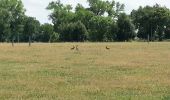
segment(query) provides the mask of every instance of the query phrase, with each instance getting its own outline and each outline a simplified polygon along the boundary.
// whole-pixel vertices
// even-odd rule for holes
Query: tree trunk
[[[148,34],[148,40],[147,41],[149,45],[150,40],[150,36]]]
[[[29,46],[31,46],[31,36],[29,36]]]
[[[12,47],[14,47],[14,38],[12,38]]]
[[[19,33],[17,37],[18,42],[19,44],[20,40]]]

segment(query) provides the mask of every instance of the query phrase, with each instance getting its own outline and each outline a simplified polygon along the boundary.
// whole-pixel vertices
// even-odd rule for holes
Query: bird
[[[78,52],[79,48],[78,50],[78,45],[76,45],[76,49]]]
[[[75,49],[75,46],[74,46],[70,49],[73,50]]]
[[[109,50],[110,50],[110,48],[106,46],[106,49]]]

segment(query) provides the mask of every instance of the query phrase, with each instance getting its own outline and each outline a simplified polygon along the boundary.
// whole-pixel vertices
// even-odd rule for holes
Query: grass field
[[[150,43],[149,45],[146,43],[75,43],[75,45],[79,44],[79,51],[75,51],[70,50],[70,49],[74,43],[42,44],[34,44],[30,47],[28,47],[28,44],[17,44],[13,47],[9,44],[0,44],[0,100],[170,100],[170,43],[166,42],[161,43]],[[110,51],[105,49],[106,45],[110,47]]]

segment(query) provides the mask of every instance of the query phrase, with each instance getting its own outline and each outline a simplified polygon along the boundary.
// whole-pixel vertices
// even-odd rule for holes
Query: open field
[[[9,44],[0,44],[0,100],[170,100],[170,43],[166,42],[161,43],[150,43],[149,45],[146,43],[78,43],[79,47],[79,51],[73,50],[75,51],[70,50],[70,49],[74,43],[43,44],[34,44],[30,47],[28,47],[28,44],[17,44],[13,47]],[[106,45],[112,49],[109,50],[105,49]]]

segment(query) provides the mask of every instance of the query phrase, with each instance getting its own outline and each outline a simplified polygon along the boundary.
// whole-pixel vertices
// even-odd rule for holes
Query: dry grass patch
[[[28,48],[28,44],[16,44],[14,48],[9,44],[0,44],[0,99],[5,100],[16,100],[20,99],[27,100],[93,100],[169,100],[170,98],[170,43],[166,42],[160,43],[150,43],[149,45],[146,43],[67,43],[45,44],[37,43]],[[69,49],[73,46],[71,45],[79,45],[79,51]],[[106,50],[106,44],[111,50]]]

